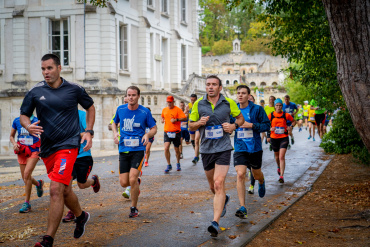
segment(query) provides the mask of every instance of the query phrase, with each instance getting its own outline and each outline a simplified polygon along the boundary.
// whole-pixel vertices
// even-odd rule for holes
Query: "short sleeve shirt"
[[[40,138],[30,135],[28,131],[21,125],[19,116],[18,117],[14,119],[12,126],[12,128],[16,130],[18,134],[17,139],[17,141],[21,143],[22,145],[31,146],[38,142]],[[31,117],[31,123],[34,123],[38,121],[39,120],[35,117]],[[30,147],[31,152],[38,152],[39,150],[38,146],[36,149]]]
[[[94,103],[92,99],[87,93],[83,87],[77,84],[66,81],[62,77],[62,84],[57,88],[52,88],[44,81],[38,83],[26,94],[21,107],[21,115],[31,116],[36,107],[36,112],[40,122],[39,126],[42,126],[44,131],[41,135],[41,150],[40,157],[47,157],[59,150],[63,149],[80,148],[80,132],[78,108],[78,103],[85,109],[90,108]]]
[[[135,110],[130,110],[127,104],[118,107],[113,121],[117,124],[120,123],[120,131],[119,152],[142,151],[146,149],[142,142],[142,138],[145,134],[146,128],[150,129],[157,125],[150,111],[146,108],[141,105]]]
[[[268,105],[264,107],[265,113],[266,111],[267,116],[270,115],[274,110],[275,112],[275,109],[273,105],[272,107]]]
[[[303,105],[303,116],[308,116],[308,112],[309,112],[311,106],[309,105]]]
[[[231,142],[229,133],[223,132],[223,136],[219,139],[207,139],[205,136],[205,131],[207,127],[212,126],[219,126],[225,123],[230,123],[230,115],[234,117],[240,116],[241,112],[234,100],[223,96],[221,93],[220,97],[215,106],[207,99],[207,95],[199,99],[194,103],[190,117],[190,121],[193,122],[198,121],[201,117],[206,116],[210,117],[205,126],[201,126],[199,129],[201,137],[200,153],[209,154],[231,150],[233,149]]]
[[[79,115],[79,119],[80,133],[81,133],[85,132],[86,126],[86,112],[81,110],[78,110]],[[91,156],[91,150],[85,151],[83,151],[83,148],[86,146],[87,142],[88,141],[84,141],[80,146],[79,153],[77,157],[78,158],[89,156]]]
[[[165,119],[165,123],[164,130],[166,132],[180,132],[181,130],[181,122],[179,121],[172,123],[171,120],[172,118],[177,119],[182,118],[186,118],[186,116],[184,112],[179,107],[175,106],[171,109],[168,107],[164,108],[162,111],[161,117]]]
[[[271,126],[272,127],[283,127],[285,132],[287,132],[287,123],[283,117],[283,114],[285,114],[286,118],[287,121],[289,122],[293,121],[293,117],[290,114],[283,112],[280,113],[274,112],[268,115],[268,116],[271,122]],[[271,131],[271,138],[277,139],[281,138],[288,137],[288,134],[275,134],[275,132],[273,131]],[[274,115],[274,117],[272,121],[271,121],[272,115],[273,113]]]

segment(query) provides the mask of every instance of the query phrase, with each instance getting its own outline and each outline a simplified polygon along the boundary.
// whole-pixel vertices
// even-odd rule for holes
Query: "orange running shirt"
[[[165,120],[164,132],[180,132],[181,130],[181,121],[176,121],[178,122],[172,123],[171,120],[172,118],[177,119],[182,118],[186,118],[186,116],[182,110],[178,107],[176,106],[175,105],[173,109],[170,109],[167,107],[162,110],[162,115],[161,115]]]
[[[271,122],[271,114],[274,114],[274,117],[271,123],[271,127],[282,127],[284,128],[284,132],[287,132],[287,125],[285,120],[283,117],[283,112],[279,113],[273,112],[272,113],[268,115],[268,116]],[[276,139],[287,137],[288,137],[288,134],[275,134],[275,132],[273,131],[271,131],[270,137]],[[287,120],[292,122],[293,121],[293,117],[288,113],[284,113],[286,117]]]

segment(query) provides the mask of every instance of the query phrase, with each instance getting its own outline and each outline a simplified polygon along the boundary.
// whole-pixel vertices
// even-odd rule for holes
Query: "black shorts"
[[[316,122],[314,121],[310,121],[308,122],[316,126]]]
[[[126,173],[130,172],[130,169],[133,168],[139,170],[140,172],[142,168],[143,158],[144,160],[145,151],[131,151],[127,153],[122,153],[122,151],[119,155],[119,174]]]
[[[93,166],[93,161],[92,156],[85,156],[83,157],[77,158],[74,164],[72,175],[73,179],[76,179],[77,177],[77,182],[82,183],[86,183],[86,182],[91,171]]]
[[[186,129],[181,129],[181,138],[182,138],[187,142],[191,141],[190,140],[190,135],[188,130]]]
[[[271,145],[274,152],[279,152],[279,150],[285,148],[285,150],[288,146],[289,142],[289,137],[285,137],[283,138],[271,138]]]
[[[164,143],[168,142],[172,143],[171,142],[173,143],[175,147],[179,147],[181,143],[181,132],[176,133],[176,134],[175,138],[169,138],[166,132],[164,132]]]
[[[263,152],[262,150],[257,152],[252,153],[244,152],[234,152],[234,166],[240,165],[244,165],[248,167],[250,170],[250,168],[257,169],[261,169],[262,163],[262,158]]]
[[[153,138],[149,138],[149,142],[152,143],[154,142],[154,136]]]
[[[317,114],[315,115],[315,119],[316,125],[324,124],[325,122],[325,117],[326,119],[325,113],[321,113],[323,114]]]
[[[229,151],[225,151],[211,154],[201,154],[202,161],[205,172],[211,170],[215,168],[215,164],[220,165],[230,165],[231,151],[232,150],[227,150]]]

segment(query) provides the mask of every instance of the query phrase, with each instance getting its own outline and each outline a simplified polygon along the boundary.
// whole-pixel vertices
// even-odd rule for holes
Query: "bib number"
[[[31,136],[22,136],[24,137],[20,137],[18,140],[22,145],[31,146],[33,145],[33,137]]]
[[[311,122],[312,121],[315,121],[315,117],[310,117]]]
[[[238,128],[237,131],[237,138],[240,139],[246,139],[253,138],[253,130],[248,128]]]
[[[124,140],[124,145],[127,147],[138,147],[140,143],[140,141],[139,137],[125,137]]]
[[[206,139],[219,139],[223,137],[223,130],[221,125],[216,125],[218,126],[207,126],[205,130],[205,135]]]
[[[304,112],[307,113],[309,111],[305,109]]]
[[[298,114],[298,117],[302,117],[302,114]]]
[[[285,130],[285,128],[283,127],[276,127],[274,133],[279,135],[280,134],[284,134]]]
[[[167,132],[167,136],[172,139],[176,137],[176,132]]]

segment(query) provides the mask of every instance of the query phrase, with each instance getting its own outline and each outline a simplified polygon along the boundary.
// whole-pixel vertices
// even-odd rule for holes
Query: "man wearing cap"
[[[178,107],[174,105],[174,96],[167,96],[167,103],[168,107],[164,108],[161,115],[162,119],[162,123],[164,123],[164,142],[165,156],[168,164],[166,169],[164,170],[167,175],[171,169],[172,171],[172,166],[170,160],[170,147],[171,141],[174,145],[174,148],[176,153],[177,165],[177,171],[181,171],[180,160],[180,151],[179,147],[181,143],[181,121],[187,120],[185,113]]]

